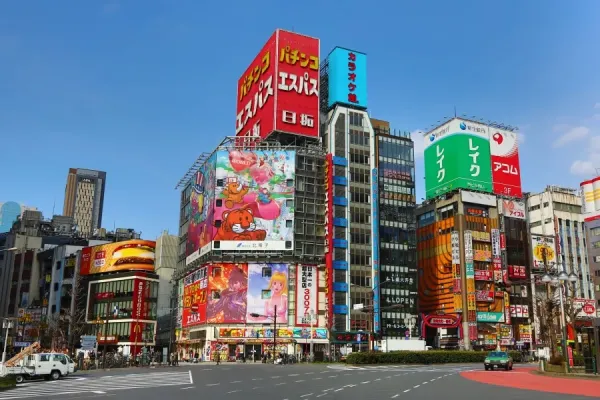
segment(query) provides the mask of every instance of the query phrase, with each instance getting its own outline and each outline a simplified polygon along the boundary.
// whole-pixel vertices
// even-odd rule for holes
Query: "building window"
[[[592,228],[588,231],[590,231],[591,236],[600,236],[600,227],[594,227],[596,228]]]
[[[531,206],[529,209],[529,211],[533,211],[538,210],[540,209],[540,205],[534,205],[536,206]]]

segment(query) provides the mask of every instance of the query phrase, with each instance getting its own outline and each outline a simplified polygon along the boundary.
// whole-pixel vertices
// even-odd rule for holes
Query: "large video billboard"
[[[213,231],[215,188],[216,181],[215,174],[215,166],[216,154],[213,154],[210,159],[206,161],[195,174],[190,197],[190,220],[188,229],[186,256],[198,251],[198,256],[204,255],[211,250]]]
[[[103,273],[134,270],[154,272],[155,246],[155,241],[139,240],[129,240],[120,242],[112,243],[91,247],[87,247],[82,250],[80,269],[80,275],[90,275]]]
[[[328,107],[338,104],[349,105],[366,109],[368,104],[367,89],[367,55],[363,53],[338,47],[332,50],[328,57]]]
[[[185,276],[184,281],[184,285],[182,319],[182,326],[187,327],[207,322],[206,321],[206,307],[208,296],[208,266],[204,266]]]
[[[517,134],[515,132],[489,127],[490,147],[492,170],[493,192],[497,195],[521,198],[522,194]]]
[[[239,264],[218,264],[210,265],[208,270],[209,276],[208,288],[209,298],[206,309],[208,323],[246,323],[247,301],[248,277],[248,266],[245,262]]]
[[[248,267],[247,312],[246,318],[247,322],[266,323],[271,323],[275,315],[275,308],[277,312],[277,322],[286,324],[288,320],[288,264],[282,264],[250,263]],[[253,317],[252,314],[258,314],[258,317]]]
[[[424,135],[425,161],[426,198],[429,199],[459,188],[485,192],[492,192],[492,180],[490,146],[488,138],[488,127],[484,125],[459,119],[454,119],[435,130]]]
[[[213,249],[232,251],[249,250],[291,250],[293,246],[295,152],[268,150],[246,151],[231,150],[217,152],[216,169],[216,179],[214,219],[215,225],[212,235]]]
[[[278,131],[307,136],[319,137],[319,63],[320,43],[318,39],[278,29],[270,38],[257,56],[239,80],[238,85],[236,125],[236,135],[265,138],[274,131]]]

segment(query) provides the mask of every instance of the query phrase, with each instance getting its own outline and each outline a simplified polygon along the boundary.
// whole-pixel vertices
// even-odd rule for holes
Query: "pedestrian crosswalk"
[[[190,371],[180,371],[176,372],[159,372],[115,375],[107,376],[98,376],[88,375],[84,377],[76,374],[56,381],[28,381],[17,386],[17,388],[0,393],[0,400],[5,400],[26,398],[68,395],[87,392],[101,394],[111,391],[119,390],[160,387],[164,386],[187,385],[193,383]]]

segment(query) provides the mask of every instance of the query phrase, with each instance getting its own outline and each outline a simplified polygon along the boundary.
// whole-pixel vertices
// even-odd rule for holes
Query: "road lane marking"
[[[367,384],[371,382],[372,381],[365,381],[361,382],[361,384]]]
[[[306,381],[304,380],[296,380],[295,382],[297,383],[304,382]]]
[[[329,388],[324,390],[323,391],[323,392],[327,392],[335,389],[333,388]]]
[[[327,393],[324,393],[320,394],[316,396],[317,398],[327,395]]]
[[[300,374],[290,374],[287,376],[297,376]]]
[[[208,384],[205,386],[216,386],[221,384],[219,383],[216,383],[212,384]]]
[[[311,396],[314,394],[312,393],[308,393],[310,394],[301,395],[300,397],[302,398],[306,397]]]
[[[334,392],[338,392],[344,389],[343,387],[335,390],[334,391]]]
[[[406,390],[402,391],[405,393],[406,393],[410,391],[412,389],[408,389]]]
[[[229,382],[232,384],[239,383],[243,382],[241,381],[237,380],[239,381],[235,381]]]
[[[251,380],[256,381],[261,380],[264,378],[254,378]]]
[[[237,390],[235,390],[227,392],[227,394],[229,394],[238,392],[242,391],[239,389]]]
[[[189,387],[181,388],[181,390],[185,390],[192,389],[195,387],[191,386],[193,387]]]
[[[287,384],[284,382],[279,382],[281,383],[277,383],[276,386],[279,386]]]
[[[417,388],[421,386],[422,385],[416,385],[412,388]]]
[[[313,372],[309,372],[305,373],[305,375],[310,375],[315,373]]]
[[[274,379],[279,378],[282,376],[273,376],[270,378]]]
[[[314,380],[321,380],[324,378],[318,377],[314,378],[312,379]]]
[[[195,383],[193,381],[192,373],[191,370],[188,370],[189,374],[190,382],[191,384]]]
[[[92,391],[92,393],[99,394],[106,394],[106,392],[102,391]]]
[[[380,381],[381,379],[382,378],[379,378],[375,379],[375,381]]]
[[[390,397],[393,399],[399,396],[399,394],[396,394]]]
[[[421,384],[423,385],[428,384],[428,382],[426,381]]]
[[[261,388],[260,386],[256,386],[258,387],[253,387],[252,390],[255,390]]]

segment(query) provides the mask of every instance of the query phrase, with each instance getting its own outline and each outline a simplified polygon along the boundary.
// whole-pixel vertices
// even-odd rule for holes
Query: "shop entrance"
[[[253,353],[254,355],[254,360],[258,362],[261,358],[262,354],[262,345],[258,344],[246,344],[245,347],[245,352],[246,360],[249,361],[253,361]]]

